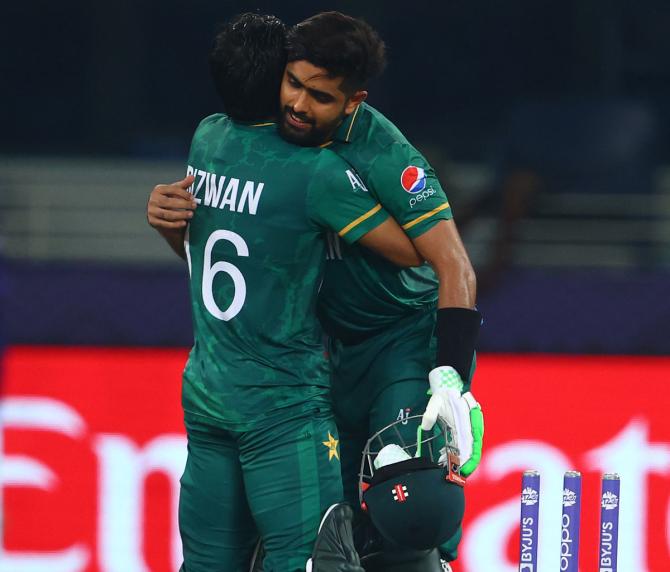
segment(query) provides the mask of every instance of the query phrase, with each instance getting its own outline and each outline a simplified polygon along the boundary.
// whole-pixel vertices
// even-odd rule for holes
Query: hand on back
[[[187,189],[193,184],[194,176],[189,176],[179,181],[169,184],[162,184],[155,186],[149,197],[147,208],[147,219],[150,225],[158,230],[175,229],[185,228],[192,216],[197,204]]]

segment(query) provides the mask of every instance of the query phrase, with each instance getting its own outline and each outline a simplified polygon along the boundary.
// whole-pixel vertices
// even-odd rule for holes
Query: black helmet
[[[421,550],[437,547],[454,535],[462,523],[465,505],[463,487],[465,481],[459,473],[460,466],[458,451],[453,444],[450,429],[440,421],[424,436],[420,429],[421,416],[417,415],[394,422],[371,437],[364,448],[360,477],[359,493],[362,506],[381,535],[388,540],[400,546]],[[408,422],[417,425],[417,443],[406,444],[397,425],[401,423],[406,426]],[[385,463],[378,463],[385,456]]]

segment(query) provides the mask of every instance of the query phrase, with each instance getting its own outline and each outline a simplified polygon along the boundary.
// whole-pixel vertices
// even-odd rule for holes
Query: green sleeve
[[[323,150],[319,159],[319,165],[310,182],[308,197],[308,212],[311,220],[321,227],[333,230],[347,243],[352,244],[386,220],[389,215],[369,192],[354,169],[331,151]]]
[[[366,181],[368,186],[385,208],[398,222],[410,238],[416,238],[431,228],[440,220],[447,220],[452,218],[450,205],[433,169],[420,152],[408,143],[396,142],[379,154],[369,169]]]

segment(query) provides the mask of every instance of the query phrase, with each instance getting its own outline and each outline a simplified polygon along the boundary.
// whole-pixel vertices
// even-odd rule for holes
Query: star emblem
[[[337,448],[339,441],[332,436],[330,432],[328,432],[328,440],[321,443],[328,448],[328,454],[329,462],[334,457],[339,460],[339,454]]]

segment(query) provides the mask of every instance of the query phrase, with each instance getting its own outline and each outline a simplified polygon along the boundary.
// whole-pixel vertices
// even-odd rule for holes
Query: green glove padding
[[[483,413],[481,407],[478,406],[470,410],[470,417],[473,439],[472,454],[470,458],[461,468],[461,476],[468,477],[476,470],[480,463],[482,453],[484,430],[484,422]]]

